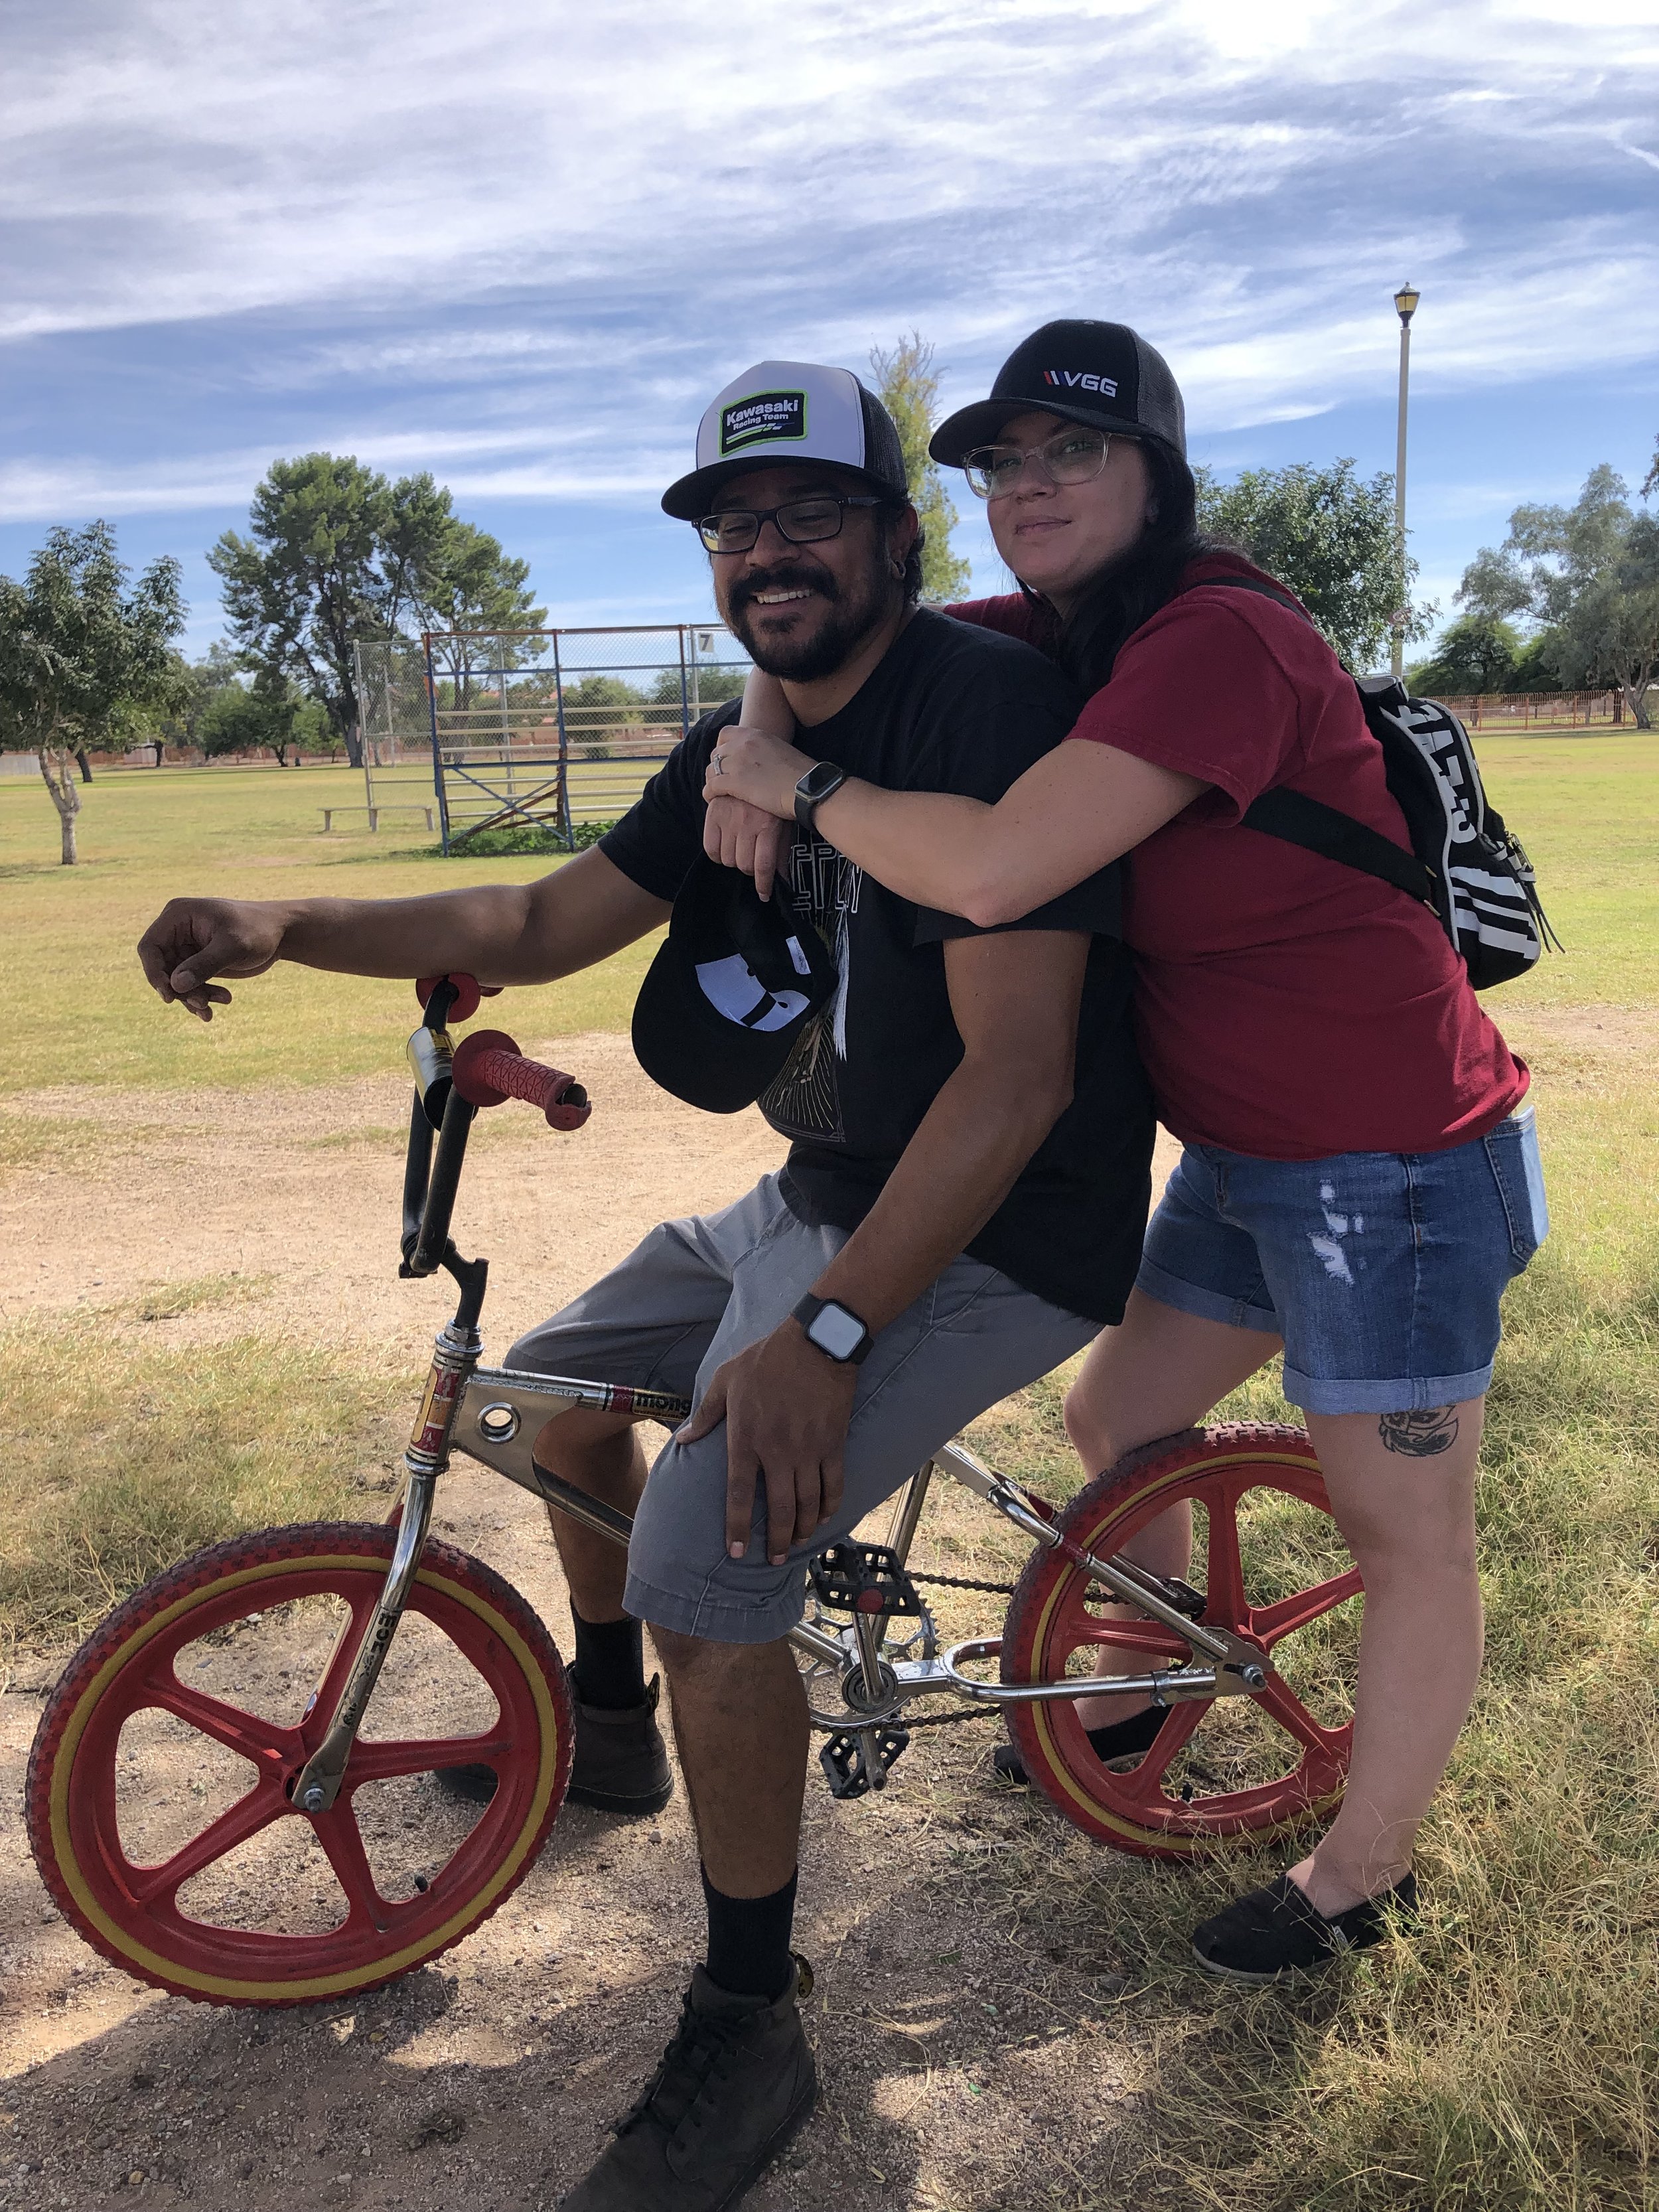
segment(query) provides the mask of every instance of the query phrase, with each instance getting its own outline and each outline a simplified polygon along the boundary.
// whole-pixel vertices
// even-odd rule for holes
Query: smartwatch
[[[837,790],[846,780],[846,770],[828,761],[816,763],[799,781],[795,787],[794,813],[797,823],[811,835],[815,833],[817,808]]]
[[[792,1316],[801,1326],[808,1342],[836,1364],[860,1364],[867,1357],[874,1340],[864,1322],[848,1308],[833,1300],[826,1300],[809,1292],[792,1309]]]

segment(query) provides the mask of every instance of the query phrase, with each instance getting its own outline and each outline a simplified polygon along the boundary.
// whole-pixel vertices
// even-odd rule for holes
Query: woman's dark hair
[[[1118,653],[1129,636],[1176,594],[1190,562],[1224,547],[1199,531],[1196,517],[1196,487],[1189,467],[1171,447],[1152,439],[1139,441],[1148,466],[1156,515],[1136,541],[1097,577],[1060,625],[1058,654],[1061,665],[1085,695],[1097,690],[1109,680]]]

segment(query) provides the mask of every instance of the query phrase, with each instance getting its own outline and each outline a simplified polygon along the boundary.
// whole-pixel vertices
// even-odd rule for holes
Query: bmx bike
[[[70,1661],[42,1712],[25,1784],[27,1829],[40,1875],[64,1915],[102,1955],[143,1981],[207,2002],[266,2008],[351,1996],[413,1971],[465,1937],[507,1898],[533,1865],[562,1804],[570,1769],[573,1714],[562,1664],[542,1619],[499,1573],[431,1534],[436,1491],[456,1449],[624,1546],[630,1520],[535,1464],[532,1446],[546,1420],[576,1406],[677,1425],[691,1407],[664,1392],[483,1366],[479,1330],[488,1263],[462,1258],[448,1234],[470,1129],[478,1110],[514,1097],[538,1105],[553,1127],[577,1129],[592,1110],[580,1084],[520,1054],[502,1032],[447,1033],[480,1004],[471,976],[423,982],[404,1183],[401,1274],[420,1279],[447,1270],[460,1291],[455,1315],[438,1335],[392,1521],[278,1527],[205,1547],[118,1604]],[[1000,1713],[1035,1786],[1080,1831],[1122,1851],[1169,1859],[1287,1832],[1334,1808],[1346,1771],[1358,1575],[1340,1540],[1307,1435],[1291,1426],[1242,1424],[1188,1431],[1133,1452],[1059,1508],[948,1443],[899,1492],[885,1543],[841,1542],[810,1561],[811,1606],[790,1639],[804,1675],[826,1779],[840,1798],[881,1790],[915,1728]],[[911,1557],[932,1486],[961,1484],[1033,1547],[1013,1585],[920,1571]],[[1091,1668],[1103,1647],[1142,1669],[1113,1680],[1169,1709],[1152,1747],[1135,1762],[1098,1758],[1074,1707],[1103,1686]],[[1149,1574],[1123,1552],[1149,1522],[1183,1502],[1195,1513],[1194,1584]],[[1002,1631],[941,1645],[926,1587],[1011,1596]],[[495,1788],[480,1808],[434,1785],[435,1773],[460,1765],[491,1770]]]

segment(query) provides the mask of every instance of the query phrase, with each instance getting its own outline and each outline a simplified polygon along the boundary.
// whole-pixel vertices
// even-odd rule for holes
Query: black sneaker
[[[676,2033],[639,2100],[615,2126],[615,2137],[588,2174],[562,2201],[560,2212],[720,2212],[737,2203],[810,2116],[817,2098],[816,2067],[801,2026],[797,1997],[810,1988],[810,1972],[801,1961],[785,1994],[775,2002],[726,1993],[711,1982],[702,1966],[695,1969]]]
[[[1316,1969],[1341,1952],[1369,1948],[1387,1939],[1394,1917],[1413,1915],[1418,1899],[1414,1875],[1409,1873],[1393,1888],[1327,1918],[1287,1875],[1241,1898],[1194,1930],[1194,1950],[1200,1966],[1213,1975],[1263,1984],[1286,1974]]]
[[[660,1694],[660,1677],[653,1677],[641,1705],[621,1710],[598,1708],[581,1702],[574,1675],[571,1676],[575,1741],[568,1799],[607,1811],[637,1817],[659,1812],[672,1796],[673,1784],[664,1740],[654,1718]],[[434,1778],[447,1795],[478,1805],[489,1804],[497,1786],[495,1771],[486,1765],[473,1764],[436,1769]]]
[[[1104,1761],[1146,1753],[1151,1747],[1170,1709],[1152,1705],[1124,1720],[1088,1731],[1088,1739],[1097,1757]],[[999,1778],[1012,1786],[1028,1786],[1029,1779],[1018,1750],[1012,1742],[1005,1742],[998,1747],[993,1755],[993,1769]]]

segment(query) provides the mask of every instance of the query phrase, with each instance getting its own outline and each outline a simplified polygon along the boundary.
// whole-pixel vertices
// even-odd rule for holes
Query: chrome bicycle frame
[[[327,1811],[340,1790],[351,1750],[410,1592],[430,1528],[437,1484],[457,1449],[592,1529],[626,1546],[632,1519],[536,1464],[533,1443],[546,1422],[578,1406],[675,1425],[690,1415],[691,1402],[667,1393],[479,1365],[482,1344],[464,1297],[462,1312],[438,1334],[425,1393],[404,1462],[407,1479],[397,1541],[382,1595],[320,1745],[295,1784],[294,1802],[308,1814]],[[933,1455],[899,1493],[889,1547],[904,1566],[933,1475],[960,1482],[1038,1544],[1061,1550],[1097,1584],[1183,1638],[1194,1663],[1111,1680],[1113,1692],[1145,1693],[1158,1704],[1253,1693],[1265,1686],[1267,1662],[1248,1640],[1194,1621],[1158,1579],[1124,1559],[1100,1559],[1063,1536],[1043,1504],[954,1441]],[[805,1620],[787,1638],[818,1678],[835,1680],[842,1703],[836,1713],[811,1708],[815,1727],[858,1736],[874,1787],[886,1780],[880,1738],[912,1700],[947,1694],[982,1707],[1099,1695],[1099,1678],[1087,1674],[1048,1683],[990,1682],[965,1670],[1001,1655],[1000,1638],[971,1638],[944,1651],[910,1660],[884,1656],[883,1621],[860,1612],[839,1634]]]

